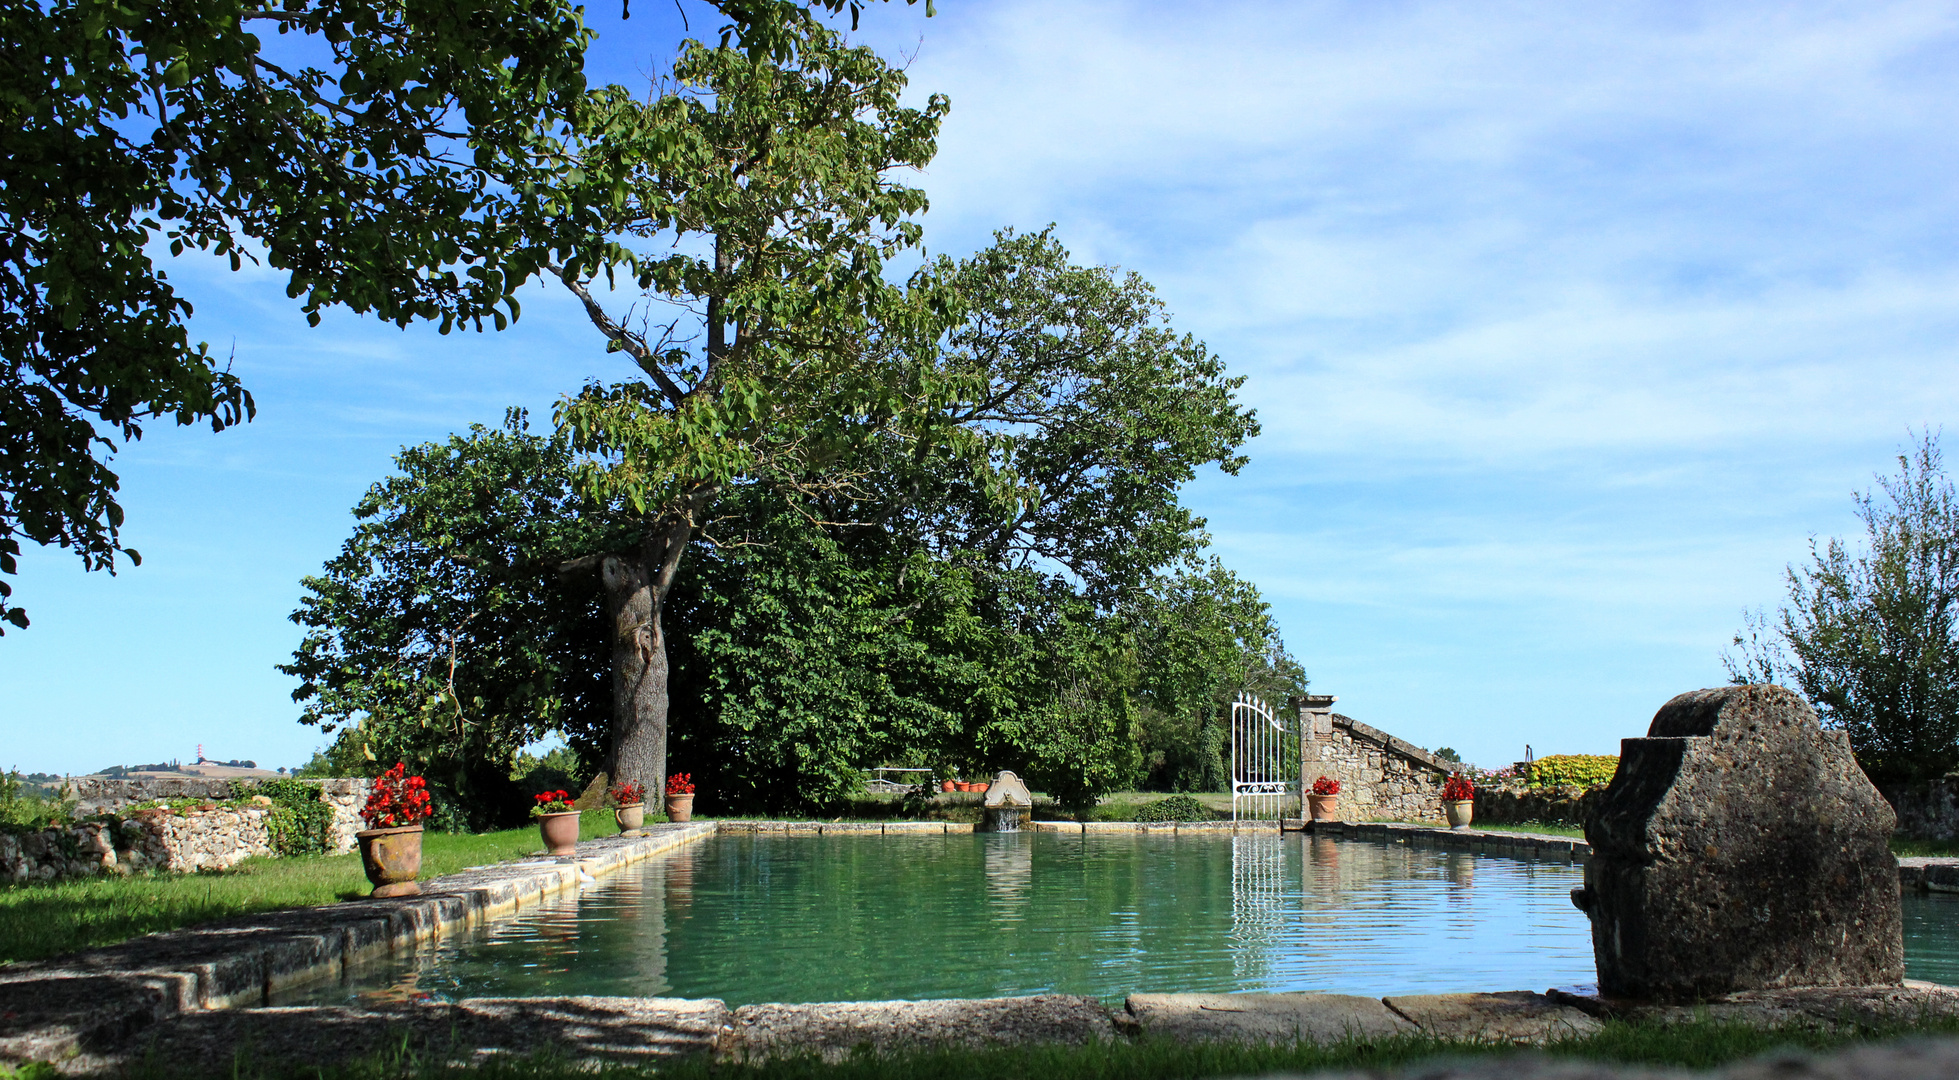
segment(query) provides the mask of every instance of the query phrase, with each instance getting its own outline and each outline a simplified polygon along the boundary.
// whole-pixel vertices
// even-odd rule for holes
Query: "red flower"
[[[665,790],[665,794],[670,796],[677,795],[690,795],[695,793],[695,787],[688,772],[670,775],[667,779]]]
[[[431,798],[425,789],[425,781],[421,776],[407,777],[405,762],[399,762],[376,779],[370,796],[360,813],[369,829],[412,825],[432,816]]]
[[[1446,802],[1453,802],[1474,800],[1474,785],[1462,773],[1455,773],[1448,778],[1442,789],[1442,799]]]
[[[1338,795],[1341,787],[1340,782],[1322,775],[1314,783],[1311,790],[1312,794],[1318,796],[1331,796]]]

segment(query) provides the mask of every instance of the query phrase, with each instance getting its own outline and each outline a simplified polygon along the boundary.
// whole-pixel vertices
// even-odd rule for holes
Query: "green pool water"
[[[1580,866],[1294,834],[1214,837],[1026,833],[932,837],[724,835],[629,869],[582,891],[355,972],[349,980],[287,990],[280,1005],[374,998],[566,995],[717,997],[730,1002],[915,999],[1065,992],[1114,999],[1135,991],[1326,991],[1381,994],[1585,986],[1595,981],[1588,927],[1568,896],[1581,879]],[[1912,977],[1959,983],[1958,898],[1907,896],[1908,952]]]

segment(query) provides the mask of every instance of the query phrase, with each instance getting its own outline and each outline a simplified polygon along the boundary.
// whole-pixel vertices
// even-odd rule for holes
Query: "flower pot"
[[[615,820],[621,832],[625,832],[643,827],[644,821],[644,803],[635,803],[614,808]]]
[[[687,822],[691,820],[691,810],[694,798],[694,794],[665,795],[665,803],[667,815],[671,822]]]
[[[957,783],[952,780],[941,781],[940,790],[945,793],[950,793],[958,790]]]
[[[543,814],[537,818],[542,839],[547,848],[547,854],[554,856],[566,856],[575,855],[580,829],[580,813],[576,811]]]
[[[371,895],[378,898],[418,895],[420,890],[416,880],[420,870],[423,826],[415,825],[359,831],[356,836],[366,876],[375,887]]]
[[[1338,820],[1337,801],[1338,795],[1323,795],[1309,794],[1307,797],[1310,816],[1313,821],[1331,821]]]
[[[1464,829],[1468,828],[1473,818],[1473,799],[1445,802],[1445,810],[1448,822],[1451,828],[1458,829]]]

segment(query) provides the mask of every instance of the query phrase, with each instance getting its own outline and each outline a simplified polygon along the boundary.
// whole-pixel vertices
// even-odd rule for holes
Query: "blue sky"
[[[1079,260],[1125,266],[1154,281],[1176,319],[1240,372],[1265,428],[1241,477],[1204,476],[1188,497],[1210,519],[1218,555],[1263,590],[1315,685],[1354,718],[1491,766],[1548,752],[1613,752],[1672,694],[1724,681],[1719,656],[1746,609],[1779,601],[1783,564],[1803,557],[1809,537],[1854,533],[1851,499],[1917,430],[1959,417],[1959,4],[1861,4],[975,3],[946,0],[929,20],[920,7],[875,6],[859,37],[909,61],[914,90],[952,98],[939,156],[919,181],[932,196],[927,245],[958,256],[985,244],[993,228],[1055,225]],[[229,352],[261,405],[256,422],[225,434],[159,428],[117,459],[140,569],[85,576],[67,552],[29,552],[16,586],[35,626],[0,639],[0,765],[59,772],[206,753],[296,765],[322,740],[296,722],[290,680],[271,669],[296,646],[298,581],[335,552],[352,525],[347,510],[399,449],[527,405],[542,419],[560,393],[623,371],[564,297],[536,287],[511,332],[447,337],[337,313],[310,330],[274,275],[184,262],[172,274],[197,305],[194,334]],[[596,4],[595,76],[639,86],[678,40],[675,9],[643,0],[629,23]]]

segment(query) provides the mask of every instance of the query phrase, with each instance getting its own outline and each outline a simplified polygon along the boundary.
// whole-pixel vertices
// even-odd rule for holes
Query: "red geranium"
[[[572,812],[576,809],[568,792],[564,790],[542,792],[534,796],[534,806],[530,809],[531,816],[537,817],[549,814]]]
[[[680,795],[690,795],[695,793],[695,787],[691,779],[691,774],[683,773],[670,775],[667,779],[664,793],[669,796]]]
[[[644,803],[644,785],[636,781],[626,780],[612,786],[607,791],[614,805],[623,807]]]
[[[1339,794],[1341,786],[1339,781],[1322,775],[1313,784],[1311,793],[1316,796],[1334,796]]]
[[[399,762],[376,779],[370,796],[360,813],[368,829],[374,829],[414,825],[432,816],[432,804],[423,776],[406,776],[405,762]]]
[[[1475,793],[1473,784],[1462,773],[1455,773],[1448,778],[1442,789],[1442,799],[1446,802],[1472,801]]]

